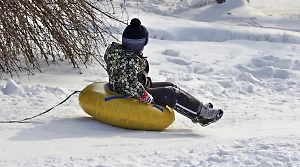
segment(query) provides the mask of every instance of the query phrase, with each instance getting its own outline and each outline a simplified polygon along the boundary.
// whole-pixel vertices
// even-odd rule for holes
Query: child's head
[[[129,49],[135,53],[141,53],[145,45],[146,46],[148,42],[148,32],[145,26],[141,25],[141,21],[139,19],[135,18],[133,18],[130,23],[131,24],[127,26],[123,32],[122,37],[122,45]]]

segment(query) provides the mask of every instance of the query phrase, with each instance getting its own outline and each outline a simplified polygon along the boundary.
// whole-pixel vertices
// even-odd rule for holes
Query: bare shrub
[[[32,69],[41,70],[38,59],[43,57],[49,65],[49,61],[65,60],[69,60],[74,67],[79,67],[80,62],[85,65],[94,57],[105,69],[104,61],[102,61],[101,46],[107,46],[109,38],[115,38],[112,32],[115,31],[113,24],[126,24],[123,15],[115,16],[115,6],[112,1],[86,0],[0,0],[0,63],[1,75],[3,72],[12,74],[25,69],[32,73]],[[125,11],[124,5],[120,5],[119,8],[121,12]]]
[[[287,32],[285,32],[280,35],[282,39],[282,42],[287,42],[290,36]]]

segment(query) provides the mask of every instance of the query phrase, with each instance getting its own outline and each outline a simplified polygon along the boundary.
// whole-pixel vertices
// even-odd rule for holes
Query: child
[[[205,105],[194,97],[181,89],[172,83],[168,82],[152,82],[150,77],[147,76],[149,69],[149,65],[147,59],[143,56],[142,52],[148,41],[148,32],[145,26],[141,25],[140,19],[134,18],[125,29],[122,35],[122,44],[120,44],[113,42],[106,50],[104,57],[107,67],[107,72],[109,76],[109,86],[111,90],[117,93],[129,95],[145,103],[151,104],[149,103],[155,102],[155,104],[168,106],[190,119],[195,123],[200,123],[201,126],[206,126],[219,120],[223,115],[223,111],[220,109],[213,109],[213,105],[209,103]]]

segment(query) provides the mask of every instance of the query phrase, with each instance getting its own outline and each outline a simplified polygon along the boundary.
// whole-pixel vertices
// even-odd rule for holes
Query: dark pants
[[[199,108],[199,106],[203,104],[197,99],[191,95],[177,87],[177,86],[170,82],[152,82],[152,86],[146,90],[154,97],[154,102],[159,105],[166,105],[172,108],[176,108],[176,103],[189,109],[196,112]]]

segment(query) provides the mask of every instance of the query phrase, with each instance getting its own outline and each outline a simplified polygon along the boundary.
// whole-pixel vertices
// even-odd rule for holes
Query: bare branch
[[[86,0],[0,0],[0,73],[8,73],[12,74],[24,70],[28,70],[29,74],[33,74],[32,69],[42,70],[38,62],[41,57],[47,62],[67,59],[75,68],[82,64],[87,65],[92,59],[96,59],[105,70],[106,65],[103,60],[103,49],[112,39],[117,40],[113,33],[117,31],[116,24],[126,24],[127,18],[123,19],[123,16],[116,16],[116,11],[122,14],[126,9],[123,7],[117,9],[114,5],[112,1]]]

